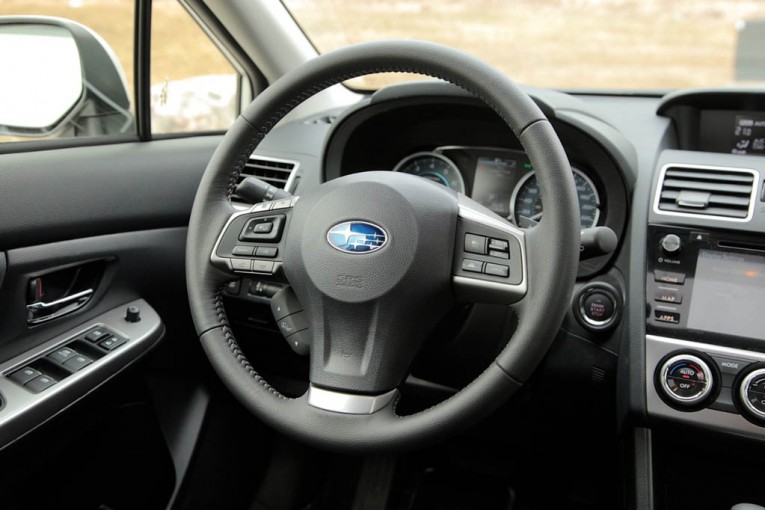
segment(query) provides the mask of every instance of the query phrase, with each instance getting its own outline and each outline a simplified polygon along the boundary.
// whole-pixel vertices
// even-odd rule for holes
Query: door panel
[[[60,424],[91,420],[83,412],[112,413],[118,402],[132,402],[158,413],[156,418],[172,430],[174,419],[165,417],[139,389],[145,386],[146,374],[190,382],[191,386],[206,384],[204,359],[193,331],[186,298],[184,269],[186,226],[199,180],[220,137],[202,137],[61,149],[0,155],[0,373],[5,382],[11,384],[7,377],[16,368],[36,359],[45,366],[49,347],[58,349],[58,343],[85,346],[79,334],[108,320],[130,332],[128,323],[121,323],[127,303],[144,303],[145,325],[151,316],[161,319],[160,328],[151,328],[153,337],[143,345],[155,348],[146,356],[147,348],[125,349],[118,363],[107,363],[109,354],[95,360],[90,370],[64,377],[67,391],[60,391],[42,408],[14,420],[12,429],[0,430],[0,465],[33,449],[36,453],[35,465],[61,462],[53,445],[60,441]],[[45,301],[45,296],[30,295],[29,281],[59,269],[95,262],[103,270],[92,282],[94,295],[81,309],[37,326],[28,324],[26,307],[31,299]],[[0,408],[0,428],[4,411],[14,410],[9,399],[33,394],[24,387],[5,387],[6,408]],[[79,427],[70,428],[67,442],[78,442]],[[24,435],[28,437],[4,449],[5,444]],[[30,467],[28,476],[41,476]],[[157,456],[167,456],[167,451],[156,451]],[[18,471],[15,478],[23,478],[25,471]],[[132,388],[127,399],[123,388]],[[0,480],[0,490],[9,489]],[[27,433],[36,428],[32,440]],[[169,393],[163,398],[174,401]],[[80,400],[84,405],[71,405]]]

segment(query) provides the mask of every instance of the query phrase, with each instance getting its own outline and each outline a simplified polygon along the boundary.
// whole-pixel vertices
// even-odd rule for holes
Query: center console
[[[649,217],[646,274],[646,391],[649,416],[765,439],[765,234],[765,204],[762,179],[765,175],[765,158],[677,151],[665,151],[655,183],[655,192]]]

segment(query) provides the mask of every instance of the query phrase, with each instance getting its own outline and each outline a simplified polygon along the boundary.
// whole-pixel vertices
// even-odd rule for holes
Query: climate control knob
[[[690,354],[680,354],[669,357],[659,368],[657,384],[666,401],[679,407],[692,408],[702,405],[712,393],[716,384],[710,364],[698,356]]]
[[[743,406],[746,413],[751,417],[761,422],[765,421],[765,368],[759,368],[748,373],[741,381],[739,388],[739,394],[740,402]]]
[[[679,252],[682,246],[681,242],[680,237],[674,234],[666,234],[660,241],[661,246],[664,251],[669,254],[673,254]]]

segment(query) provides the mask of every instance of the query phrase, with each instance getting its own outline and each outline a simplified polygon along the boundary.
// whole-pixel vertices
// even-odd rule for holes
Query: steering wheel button
[[[272,274],[274,269],[274,263],[269,261],[253,260],[252,263],[252,271],[254,272]]]
[[[267,202],[263,202],[253,205],[253,206],[250,211],[253,212],[259,212],[266,211],[271,209],[273,205],[273,201],[269,201]]]
[[[278,247],[270,247],[262,246],[256,248],[255,254],[257,257],[272,258],[276,257],[278,253]]]
[[[301,311],[285,317],[277,321],[277,326],[284,337],[288,337],[293,334],[308,328],[308,323],[305,311]]]
[[[509,277],[509,267],[504,265],[497,264],[487,263],[485,267],[484,273],[488,275],[504,277]]]
[[[232,250],[232,255],[235,256],[249,257],[253,255],[254,248],[249,246],[235,246]]]
[[[234,271],[251,271],[252,260],[246,259],[230,259],[231,266]]]
[[[490,250],[489,252],[489,256],[494,257],[505,259],[509,259],[509,253],[507,252],[500,251],[494,250]]]
[[[476,260],[464,258],[462,264],[462,270],[464,271],[481,273],[483,269],[483,262]]]
[[[292,205],[292,200],[293,199],[290,198],[286,199],[282,199],[274,201],[272,209],[281,209],[290,208]]]
[[[489,247],[488,245],[489,250],[495,250],[499,251],[508,252],[509,250],[509,242],[505,240],[491,238],[489,241]]]
[[[273,227],[273,223],[269,222],[266,222],[262,223],[258,223],[254,225],[252,229],[253,233],[269,233],[272,231]]]
[[[482,236],[466,233],[465,236],[465,251],[470,253],[483,254],[487,254],[487,238]]]

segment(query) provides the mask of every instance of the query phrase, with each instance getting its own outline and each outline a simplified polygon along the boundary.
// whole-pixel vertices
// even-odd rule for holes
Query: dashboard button
[[[656,321],[661,322],[672,324],[680,324],[680,313],[676,312],[661,310],[655,310],[655,317]]]
[[[679,285],[683,285],[685,281],[686,275],[682,273],[671,272],[659,270],[654,270],[655,281],[659,282],[675,284]]]
[[[666,253],[673,254],[679,252],[682,246],[680,238],[675,234],[668,234],[661,238],[660,244],[662,248]]]
[[[707,243],[709,240],[710,234],[706,232],[700,232],[692,231],[689,236],[689,240],[692,242],[696,242]]]
[[[509,277],[509,267],[504,265],[488,263],[485,266],[484,273],[488,275],[503,277]]]
[[[604,324],[609,321],[613,317],[615,310],[615,304],[612,298],[603,292],[594,291],[583,300],[582,307],[583,314],[587,322],[596,325]]]
[[[659,375],[660,387],[664,395],[669,398],[672,402],[686,406],[701,404],[712,391],[716,383],[713,378],[712,371],[705,361],[699,357],[691,354],[680,354],[667,359],[660,368]]]
[[[487,247],[487,238],[483,236],[476,235],[467,233],[465,236],[465,251],[470,253],[483,254],[487,253],[486,245]]]
[[[658,290],[655,294],[655,301],[660,302],[670,303],[677,304],[681,304],[683,299],[683,295],[678,292],[670,290]]]
[[[740,371],[751,363],[750,361],[743,360],[712,355],[712,359],[714,360],[720,371],[723,374],[737,375]]]
[[[481,273],[483,269],[483,262],[476,260],[464,258],[462,262],[462,270],[464,271]]]

